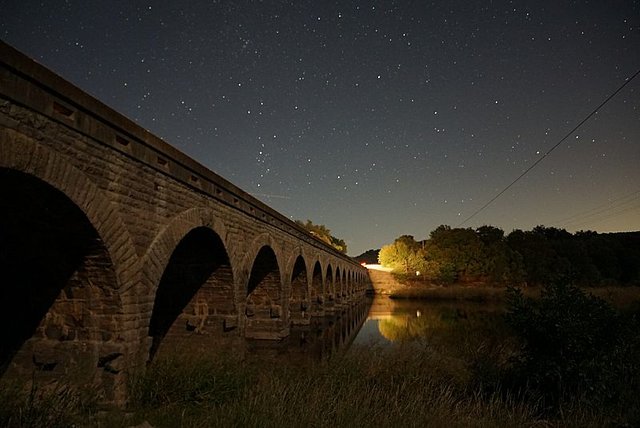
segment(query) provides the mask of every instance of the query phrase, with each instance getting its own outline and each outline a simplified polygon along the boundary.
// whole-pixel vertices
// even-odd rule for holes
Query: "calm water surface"
[[[464,340],[464,335],[472,334],[476,335],[486,333],[491,334],[496,320],[501,318],[503,307],[497,304],[400,299],[394,300],[384,296],[364,299],[359,304],[325,317],[313,319],[311,325],[292,328],[290,336],[280,342],[266,341],[257,341],[249,342],[249,353],[255,356],[271,356],[280,360],[287,359],[293,363],[301,363],[322,360],[337,354],[347,352],[353,344],[351,352],[360,352],[374,346],[390,347],[411,342],[426,341],[430,343],[440,343],[444,340],[453,342]]]
[[[504,311],[503,306],[493,303],[460,302],[404,299],[395,300],[384,296],[375,296],[372,300],[367,317],[355,338],[352,344],[367,346],[380,346],[387,347],[414,341],[435,339],[467,329],[477,329],[478,325],[487,324],[492,324],[499,320]]]

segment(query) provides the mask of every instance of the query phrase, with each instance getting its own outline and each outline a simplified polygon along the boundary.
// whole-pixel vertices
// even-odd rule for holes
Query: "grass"
[[[550,418],[544,415],[537,403],[499,389],[489,390],[479,381],[472,366],[461,371],[458,359],[442,355],[437,349],[420,349],[406,347],[392,350],[377,349],[368,354],[362,352],[354,353],[308,369],[281,367],[249,367],[239,364],[231,373],[223,369],[211,371],[211,361],[192,360],[175,370],[178,360],[162,361],[152,366],[147,374],[137,380],[132,402],[126,410],[100,414],[82,405],[77,395],[70,393],[41,396],[36,400],[26,397],[3,395],[2,425],[9,427],[50,427],[87,426],[108,427],[137,426],[146,422],[154,427],[277,427],[285,426],[342,427],[375,425],[381,427],[410,426],[497,427],[530,426],[602,426],[625,419],[612,418],[586,406],[567,407],[558,417]],[[190,385],[192,375],[201,368],[198,381]]]
[[[137,402],[135,422],[146,420],[154,426],[181,426],[186,427],[215,426],[269,427],[292,426],[341,427],[374,425],[379,426],[440,426],[453,423],[458,426],[524,426],[535,417],[535,409],[497,393],[489,394],[468,390],[464,374],[460,373],[458,367],[434,349],[418,350],[410,346],[393,350],[374,348],[372,352],[362,349],[309,368],[287,366],[267,367],[238,365],[235,369],[235,381],[221,396],[215,384],[219,374],[206,373],[213,393],[204,395],[212,399],[202,400],[201,382],[192,387],[197,394],[185,393],[169,398],[170,393],[160,394],[169,399],[159,403]],[[158,373],[167,374],[166,365],[173,366],[173,361],[165,360],[156,364],[139,382],[157,385]],[[173,370],[171,377],[188,378],[191,371],[187,367],[186,372]],[[186,367],[209,366],[208,362],[195,360],[187,363]]]
[[[0,426],[9,428],[44,427],[56,428],[74,426],[86,417],[97,413],[98,394],[89,388],[80,388],[61,383],[39,385],[35,382],[31,382],[31,387],[27,389],[21,382],[3,380],[0,384]]]
[[[552,416],[546,415],[536,400],[500,388],[495,380],[502,364],[506,364],[511,351],[509,346],[497,348],[498,336],[488,342],[474,331],[453,331],[451,338],[425,343],[409,344],[390,349],[376,347],[353,349],[345,355],[310,367],[290,367],[286,363],[276,366],[259,363],[238,362],[225,356],[213,359],[170,356],[155,362],[146,373],[134,379],[131,386],[132,400],[125,410],[101,414],[82,406],[76,396],[66,394],[50,395],[40,402],[28,399],[22,404],[13,396],[11,403],[24,410],[13,412],[18,416],[1,422],[9,427],[46,426],[89,426],[108,427],[137,426],[146,422],[154,427],[345,427],[374,425],[379,427],[414,426],[440,427],[589,426],[624,425],[626,420],[622,411],[612,416],[604,411],[577,403]]]

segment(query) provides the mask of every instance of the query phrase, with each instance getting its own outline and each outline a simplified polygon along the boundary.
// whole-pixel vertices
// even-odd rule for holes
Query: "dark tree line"
[[[515,230],[507,235],[501,229],[490,226],[483,226],[474,230],[469,228],[452,228],[443,224],[430,233],[429,239],[417,242],[412,235],[402,235],[391,244],[380,248],[379,263],[393,268],[396,273],[422,277],[427,280],[440,283],[471,282],[498,284],[511,283],[537,285],[567,281],[579,285],[640,285],[640,232],[614,233],[599,234],[591,231],[570,233],[563,229],[539,226],[530,231]]]

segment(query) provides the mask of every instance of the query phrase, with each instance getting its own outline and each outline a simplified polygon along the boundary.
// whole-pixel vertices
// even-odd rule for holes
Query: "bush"
[[[630,350],[627,342],[628,330],[619,313],[603,300],[586,293],[574,286],[563,284],[544,287],[540,300],[526,299],[518,289],[509,288],[507,321],[522,342],[522,349],[514,360],[508,381],[513,386],[530,389],[540,394],[545,404],[557,408],[566,399],[580,397],[588,401],[611,402],[620,391],[620,383],[624,384],[623,379],[625,368],[629,368]],[[632,370],[637,370],[637,363],[633,363]]]

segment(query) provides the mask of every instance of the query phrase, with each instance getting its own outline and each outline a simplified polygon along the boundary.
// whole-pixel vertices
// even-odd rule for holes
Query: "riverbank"
[[[402,279],[387,271],[369,270],[369,274],[372,282],[373,294],[387,296],[393,299],[416,299],[485,302],[500,303],[504,302],[506,295],[506,287],[481,284],[456,284],[441,286],[414,279]],[[604,287],[584,287],[583,290],[588,293],[601,298],[619,308],[624,308],[640,302],[640,287],[634,286],[608,286]],[[518,287],[526,297],[538,298],[543,287]]]

